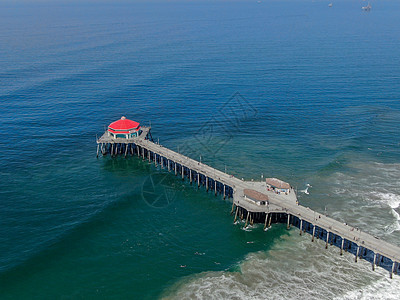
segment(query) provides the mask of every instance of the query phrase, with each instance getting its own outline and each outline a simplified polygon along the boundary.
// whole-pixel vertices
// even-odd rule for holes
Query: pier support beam
[[[124,154],[125,158],[126,158],[128,150],[128,144],[125,144],[125,156]]]
[[[288,214],[287,223],[287,229],[290,229],[290,214]]]
[[[359,253],[360,246],[357,246],[357,249],[355,258],[355,262],[357,262]]]
[[[238,214],[239,207],[236,207],[236,211],[234,221],[235,224],[236,222],[236,221]]]
[[[97,144],[97,152],[96,157],[98,157],[99,153],[99,144]]]
[[[340,251],[340,255],[343,255],[344,239],[343,237],[342,239]]]
[[[175,176],[177,176],[177,165],[175,161],[174,163],[174,168]]]
[[[267,225],[267,224],[269,213],[266,213],[265,221],[264,226],[264,231],[266,229]]]
[[[300,223],[300,228],[299,226],[300,230],[300,233],[298,234],[302,235],[302,229],[303,221],[301,218]]]
[[[390,273],[390,277],[392,280],[393,276],[393,275],[395,267],[395,262],[392,262],[392,268]]]
[[[226,186],[224,183],[223,188],[223,198],[225,201],[226,195]]]
[[[206,178],[206,190],[208,193],[208,177],[206,176],[205,180]]]
[[[197,173],[197,179],[198,189],[200,186],[200,173]]]
[[[247,213],[246,220],[244,228],[247,228],[248,221],[250,213],[248,211]]]
[[[189,171],[190,183],[191,185],[192,183],[192,170],[190,169]]]
[[[170,171],[170,161],[168,158],[167,162],[168,166],[167,165],[168,171],[169,173]]]
[[[217,195],[217,182],[218,181],[214,180],[214,184],[215,196]]]
[[[272,217],[272,213],[269,217],[268,226],[269,227],[271,227]]]
[[[330,232],[327,232],[326,242],[325,249],[328,249],[329,238]]]
[[[377,254],[375,252],[374,255],[372,265],[372,270],[374,271],[375,270],[376,258]]]
[[[234,202],[232,203],[231,216],[233,214],[234,210],[234,206],[235,206]]]
[[[315,227],[317,226],[313,225],[313,229],[312,238],[312,242],[314,242],[315,231]]]

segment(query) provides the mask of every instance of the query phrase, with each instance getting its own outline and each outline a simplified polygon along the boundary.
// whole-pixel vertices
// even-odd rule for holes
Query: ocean
[[[300,236],[297,229],[286,230],[285,225],[274,225],[265,232],[260,224],[244,230],[242,224],[234,225],[230,202],[196,187],[136,157],[96,157],[96,135],[101,135],[107,125],[123,116],[146,125],[151,124],[153,137],[165,146],[246,180],[279,177],[298,189],[299,203],[400,246],[400,1],[373,1],[370,13],[362,11],[365,1],[357,0],[176,1],[125,1],[49,2],[0,2],[0,299],[371,299],[398,299],[400,279],[397,275],[391,280],[387,271],[381,268],[372,271],[370,264],[362,260],[356,263],[350,253],[340,256],[338,247],[325,250],[323,241],[312,242],[308,234]]]

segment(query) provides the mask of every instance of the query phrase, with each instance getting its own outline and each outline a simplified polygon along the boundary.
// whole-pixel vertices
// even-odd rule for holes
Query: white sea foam
[[[400,214],[398,213],[393,209],[392,208],[392,213],[397,220],[399,221],[400,219]]]
[[[386,280],[388,272],[380,268],[373,272],[368,262],[364,261],[355,264],[353,256],[347,253],[339,257],[337,247],[330,247],[325,251],[323,242],[318,240],[312,244],[308,236],[299,236],[295,233],[281,238],[270,251],[253,253],[249,254],[240,265],[240,272],[229,272],[225,271],[201,273],[185,279],[167,292],[164,298],[169,299],[335,299],[372,299],[369,295],[376,296],[376,299],[393,299],[389,297],[395,290],[400,288],[400,282],[397,275],[393,280],[393,287],[389,286],[391,281]]]
[[[400,231],[400,217],[399,213],[397,213],[395,209],[392,208],[391,210],[392,214],[393,215],[395,219],[393,223],[385,226],[385,230],[387,234],[390,234],[396,231]]]
[[[348,300],[395,300],[399,299],[399,291],[400,281],[397,275],[392,279],[388,279],[384,277],[381,279],[363,288],[349,291],[345,295],[335,298],[335,300],[343,300],[341,299]]]
[[[326,178],[322,184],[326,184],[330,194],[335,195],[335,209],[332,214],[349,222],[362,227],[374,234],[384,234],[389,235],[396,231],[400,231],[400,222],[398,212],[400,205],[400,186],[397,184],[400,177],[400,164],[393,164],[357,162],[353,162],[348,166],[352,170],[357,170],[348,173],[342,172],[337,172]],[[384,231],[381,230],[382,226]]]
[[[396,231],[400,231],[400,224],[398,222],[394,222],[394,223],[385,226],[385,230],[386,234],[391,234]]]
[[[375,196],[379,198],[381,202],[388,205],[392,208],[395,209],[399,207],[400,205],[400,196],[399,194],[379,192],[372,192]]]
[[[254,228],[250,225],[249,225],[246,227],[245,228],[244,226],[240,229],[247,232],[251,232],[253,229]]]

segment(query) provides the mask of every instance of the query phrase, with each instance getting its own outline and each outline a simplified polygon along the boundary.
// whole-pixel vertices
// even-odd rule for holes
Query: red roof
[[[123,116],[120,120],[118,120],[112,123],[108,126],[108,130],[112,132],[118,133],[122,133],[122,131],[126,131],[123,133],[130,133],[127,131],[138,129],[140,123],[133,121],[128,119]]]
[[[254,190],[250,189],[244,189],[244,195],[254,200],[259,201],[268,201],[268,196],[264,194]]]

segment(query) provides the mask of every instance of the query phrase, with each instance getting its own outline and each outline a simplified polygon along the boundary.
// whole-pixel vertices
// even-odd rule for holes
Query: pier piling
[[[302,229],[303,221],[301,218],[300,223],[300,227],[299,225],[300,233],[298,234],[302,235]]]
[[[327,232],[326,242],[325,249],[328,249],[329,237],[329,232]]]
[[[236,222],[239,209],[239,207],[236,207],[236,211],[234,221],[235,224]]]
[[[264,225],[264,230],[265,230],[267,226],[268,216],[270,214],[266,213],[266,215]]]
[[[359,252],[360,247],[358,245],[357,248],[355,257],[355,261],[356,263],[358,258]]]
[[[314,242],[315,231],[315,227],[317,226],[313,225],[312,239],[312,242]]]
[[[288,214],[287,221],[287,229],[290,229],[290,214]]]
[[[392,268],[390,273],[390,277],[392,280],[393,276],[393,275],[395,267],[395,262],[392,262]]]
[[[244,228],[248,228],[247,227],[249,216],[249,212],[247,212],[247,214]]]

